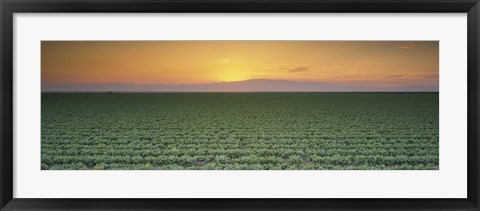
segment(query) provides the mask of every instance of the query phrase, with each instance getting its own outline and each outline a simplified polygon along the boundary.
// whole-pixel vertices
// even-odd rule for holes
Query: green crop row
[[[42,93],[42,169],[60,170],[64,169],[123,170],[148,169],[175,170],[185,169],[194,170],[305,170],[434,169],[439,169],[438,93],[242,93],[170,93],[104,94]]]

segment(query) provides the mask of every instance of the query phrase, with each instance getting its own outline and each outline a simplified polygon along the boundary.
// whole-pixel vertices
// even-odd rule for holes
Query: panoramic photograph
[[[41,170],[439,170],[439,41],[41,41]]]

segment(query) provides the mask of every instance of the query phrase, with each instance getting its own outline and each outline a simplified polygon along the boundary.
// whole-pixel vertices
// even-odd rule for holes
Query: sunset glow
[[[198,84],[249,80],[254,79],[271,79],[310,82],[323,82],[341,84],[374,86],[379,87],[416,85],[429,86],[438,86],[439,63],[438,42],[394,41],[43,41],[41,65],[42,85],[55,84]]]

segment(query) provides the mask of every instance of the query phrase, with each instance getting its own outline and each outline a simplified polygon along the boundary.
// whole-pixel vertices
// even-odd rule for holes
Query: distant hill
[[[438,92],[438,86],[403,86],[381,87],[357,86],[353,86],[320,82],[309,82],[282,80],[256,79],[242,81],[209,83],[205,84],[186,84],[180,85],[158,84],[42,84],[42,92],[106,92],[110,91],[115,92]]]

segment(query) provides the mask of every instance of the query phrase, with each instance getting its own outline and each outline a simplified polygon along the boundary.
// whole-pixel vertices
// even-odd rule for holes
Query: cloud
[[[352,74],[348,75],[340,75],[332,76],[332,78],[339,79],[346,79],[353,80],[351,79],[360,80],[371,80],[382,81],[389,80],[389,81],[393,80],[397,81],[402,80],[415,80],[434,79],[438,79],[439,75],[437,74],[397,74],[387,75],[367,74]]]
[[[409,43],[405,45],[401,45],[400,48],[403,49],[410,49],[417,48],[419,45],[411,43]]]
[[[270,71],[282,72],[283,74],[284,72],[291,73],[296,73],[305,72],[309,70],[309,67],[306,65],[289,65],[282,63],[269,63],[263,65],[262,69]]]
[[[303,66],[299,66],[297,67],[291,68],[287,71],[290,73],[295,73],[304,72],[308,70],[310,68]]]
[[[229,64],[230,60],[229,58],[219,58],[221,59],[217,59],[217,61],[225,64]]]

